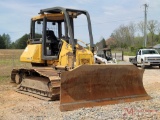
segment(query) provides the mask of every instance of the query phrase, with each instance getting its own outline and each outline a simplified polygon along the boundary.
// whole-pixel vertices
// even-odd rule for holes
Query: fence
[[[113,52],[112,53],[112,57],[116,59],[116,60],[123,61],[124,60],[124,56],[123,51],[115,51]]]

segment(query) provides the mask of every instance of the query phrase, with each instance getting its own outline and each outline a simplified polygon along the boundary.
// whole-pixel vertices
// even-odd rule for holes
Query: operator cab
[[[78,10],[65,8],[59,7],[55,7],[53,8],[44,9],[40,10],[40,15],[33,17],[31,20],[30,38],[29,43],[32,44],[42,44],[42,59],[45,60],[58,60],[59,55],[61,50],[62,42],[61,40],[63,40],[67,42],[68,44],[72,45],[73,53],[74,55],[76,50],[75,44],[76,46],[77,42],[77,38],[76,40],[75,37],[77,34],[75,36],[75,31],[74,26],[76,19],[78,16],[82,15],[86,16],[86,21],[88,25],[86,27],[88,28],[86,33],[89,33],[88,38],[93,53],[94,49],[93,40],[91,27],[90,18],[88,12],[83,10]],[[79,33],[81,31],[78,31],[78,35]],[[84,22],[84,17],[82,17],[83,19]],[[79,20],[78,23],[80,23]],[[79,38],[82,39],[84,38]]]
[[[41,14],[38,16],[33,17],[31,20],[31,26],[30,39],[31,37],[30,43],[33,44],[42,44],[42,57],[45,61],[46,60],[58,59],[59,54],[61,49],[62,43],[60,39],[62,38],[62,22],[64,22],[64,18],[62,14],[55,14],[49,13],[51,14]]]

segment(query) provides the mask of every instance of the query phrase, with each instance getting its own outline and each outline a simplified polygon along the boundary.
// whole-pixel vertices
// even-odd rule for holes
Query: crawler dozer
[[[27,46],[24,51],[20,57],[20,61],[27,62],[32,64],[32,68],[23,68],[13,69],[11,74],[11,78],[12,82],[19,84],[17,90],[18,92],[34,96],[41,99],[50,100],[60,100],[60,110],[63,111],[72,110],[83,107],[91,107],[99,105],[113,104],[117,103],[140,100],[150,99],[143,86],[142,78],[144,70],[139,69],[133,65],[130,64],[126,65],[115,64],[103,65],[94,64],[94,44],[92,35],[92,31],[90,17],[88,12],[84,10],[71,9],[67,8],[58,7],[49,8],[40,10],[39,14],[31,19],[30,33],[30,37],[27,42]],[[82,19],[84,20],[84,16],[86,16],[88,34],[90,43],[89,42],[90,47],[83,47],[78,41],[75,37],[75,31],[76,27],[73,22],[82,15],[83,15]]]

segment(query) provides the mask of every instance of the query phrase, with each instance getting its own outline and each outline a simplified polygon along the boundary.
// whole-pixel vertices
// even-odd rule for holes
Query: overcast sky
[[[122,24],[126,25],[132,22],[136,23],[144,20],[144,6],[143,6],[146,2],[149,6],[148,11],[148,20],[158,20],[160,23],[160,0],[0,0],[0,30],[0,34],[7,33],[11,36],[11,41],[15,41],[16,40],[26,33],[29,33],[30,27],[30,18],[38,14],[40,9],[48,8],[56,6],[60,6],[69,8],[73,8],[86,10],[90,13],[92,25],[94,41],[97,42],[103,37],[106,39],[110,37],[111,33]],[[85,37],[83,30],[78,33],[84,40],[84,41],[88,42]],[[79,24],[81,25],[78,29],[83,29],[84,24],[83,22]]]

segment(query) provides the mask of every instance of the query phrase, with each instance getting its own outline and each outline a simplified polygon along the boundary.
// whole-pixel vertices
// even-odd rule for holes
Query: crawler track
[[[40,99],[40,100],[51,101],[51,99],[47,97],[42,96],[32,93],[24,91],[18,89],[14,91],[16,91],[16,92],[27,95]]]
[[[11,74],[11,78],[12,82],[14,82],[19,83],[16,81],[20,81],[20,83],[17,90],[16,91],[20,93],[29,95],[40,99],[49,101],[50,100],[57,100],[59,99],[60,91],[60,73],[52,68],[50,67],[34,67],[30,69],[23,68],[17,69],[13,69]]]

